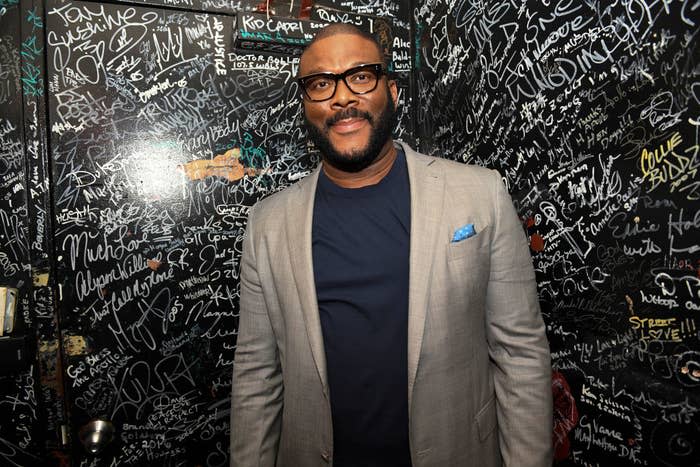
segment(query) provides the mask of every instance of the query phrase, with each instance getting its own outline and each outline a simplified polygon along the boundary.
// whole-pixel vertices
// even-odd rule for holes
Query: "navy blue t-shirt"
[[[356,189],[348,189],[337,186],[321,171],[315,197],[312,234],[313,268],[325,349],[332,413],[334,448],[333,462],[335,467],[405,467],[411,465],[408,435],[407,344],[410,221],[410,192],[405,156],[400,150],[391,170],[378,184]]]

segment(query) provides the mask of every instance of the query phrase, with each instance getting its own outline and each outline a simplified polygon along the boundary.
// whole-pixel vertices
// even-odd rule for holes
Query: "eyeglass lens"
[[[373,91],[376,87],[378,80],[378,75],[375,66],[370,65],[351,69],[342,74],[336,74],[326,73],[306,78],[303,83],[306,94],[310,99],[315,101],[326,100],[334,95],[338,79],[342,78],[347,86],[353,93],[362,94]]]

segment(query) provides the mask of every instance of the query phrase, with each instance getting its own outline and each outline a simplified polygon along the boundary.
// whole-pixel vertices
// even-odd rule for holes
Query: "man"
[[[397,99],[397,84],[388,78],[382,53],[373,38],[349,25],[330,25],[319,33],[300,58],[299,78],[309,135],[323,155],[322,167],[297,184],[256,204],[250,215],[241,268],[241,310],[233,379],[231,457],[233,466],[351,467],[551,466],[551,373],[548,346],[537,301],[534,274],[525,237],[511,202],[497,172],[421,155],[390,137]]]

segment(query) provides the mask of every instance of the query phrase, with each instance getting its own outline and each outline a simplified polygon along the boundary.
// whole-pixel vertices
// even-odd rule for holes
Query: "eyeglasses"
[[[336,92],[338,80],[342,79],[350,91],[359,95],[371,92],[376,89],[379,79],[385,72],[382,64],[364,64],[349,69],[342,73],[338,74],[327,72],[318,73],[298,78],[297,81],[299,82],[305,96],[310,100],[316,102],[325,101],[332,98]]]

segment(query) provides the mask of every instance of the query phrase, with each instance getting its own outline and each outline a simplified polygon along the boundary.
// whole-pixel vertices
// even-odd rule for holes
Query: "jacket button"
[[[323,451],[321,454],[322,459],[326,462],[329,462],[330,460],[330,455],[327,451]]]

